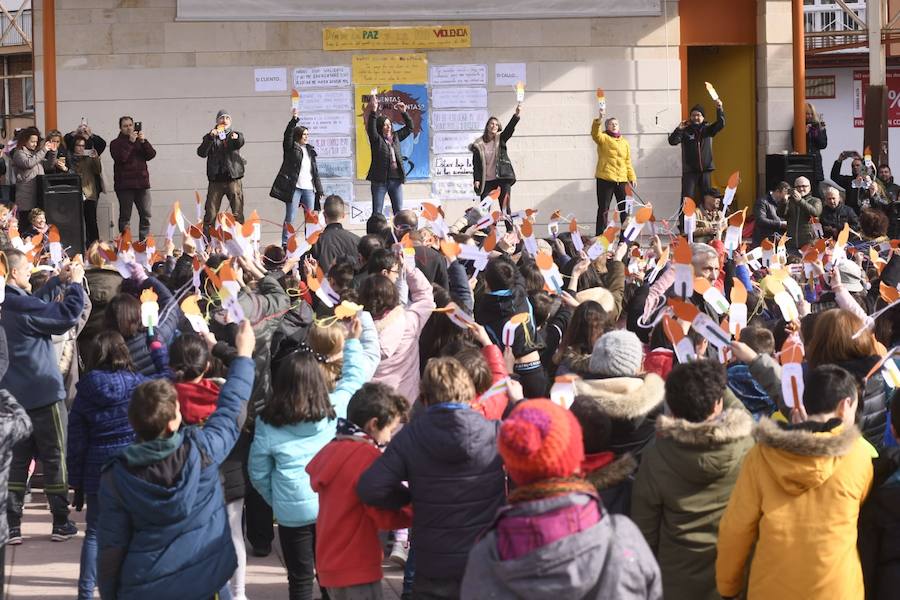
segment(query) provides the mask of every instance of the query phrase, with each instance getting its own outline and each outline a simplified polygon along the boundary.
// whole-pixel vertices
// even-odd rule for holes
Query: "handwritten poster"
[[[515,86],[517,82],[527,83],[526,78],[526,63],[497,63],[495,66],[495,86],[500,87],[511,86]]]
[[[464,154],[469,152],[468,147],[479,136],[483,134],[483,131],[471,131],[467,132],[435,132],[433,138],[433,151],[435,155],[452,154]]]
[[[442,179],[432,181],[432,194],[440,200],[455,199],[471,199],[475,197],[472,178],[467,179]]]
[[[455,108],[487,108],[487,92],[486,88],[468,87],[436,87],[431,89],[432,97],[432,105],[434,109]]]
[[[352,60],[352,73],[353,83],[369,85],[385,82],[392,82],[396,84],[423,84],[427,82],[427,59],[424,53],[414,54],[377,54],[353,55]]]
[[[311,113],[301,115],[302,124],[307,127],[311,133],[320,134],[332,133],[333,134],[350,134],[352,127],[352,116],[350,112],[322,112],[320,113]]]
[[[475,110],[436,110],[432,112],[431,126],[434,131],[445,131],[476,130],[485,126],[489,117],[488,110],[477,109]]]
[[[352,158],[319,158],[317,161],[318,170],[320,178],[346,178],[348,179],[353,177],[353,162]]]
[[[483,64],[454,64],[452,65],[432,65],[430,68],[430,79],[429,83],[433,86],[450,85],[487,85],[487,66]]]
[[[432,159],[432,175],[436,177],[448,176],[471,175],[473,172],[473,155],[470,153],[465,155],[435,155]]]
[[[325,195],[338,195],[347,203],[353,202],[353,184],[351,181],[347,181],[331,179],[323,179],[322,184]]]
[[[254,88],[256,92],[287,91],[287,68],[262,68],[260,69],[254,69]]]
[[[304,114],[310,112],[333,111],[343,110],[344,111],[351,111],[353,107],[352,96],[352,92],[349,90],[301,91],[299,101],[299,108],[301,115],[301,121]]]
[[[430,176],[429,147],[429,121],[428,98],[425,85],[381,84],[379,90],[380,113],[391,120],[395,134],[402,138],[400,144],[403,161],[402,167],[407,179],[426,179]],[[365,178],[369,170],[371,161],[371,151],[366,125],[368,114],[366,107],[370,91],[369,86],[356,86],[356,97],[358,107],[356,114],[356,169],[358,178]],[[405,126],[403,117],[396,105],[402,101],[406,106],[407,112],[412,122],[412,127],[407,136],[403,131]]]
[[[293,76],[293,87],[301,91],[306,88],[316,88],[349,87],[351,84],[351,68],[348,66],[324,66],[320,67],[301,67],[294,69]]]
[[[320,161],[322,158],[345,157],[352,157],[352,144],[351,137],[347,136],[323,136],[311,134],[309,141],[315,148]]]

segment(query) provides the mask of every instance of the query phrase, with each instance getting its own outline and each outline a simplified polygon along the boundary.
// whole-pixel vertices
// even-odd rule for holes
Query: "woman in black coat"
[[[516,181],[515,173],[508,155],[506,144],[513,134],[520,118],[521,104],[518,104],[514,115],[505,128],[502,128],[498,119],[492,116],[486,123],[484,133],[469,146],[469,150],[473,152],[473,168],[474,188],[482,200],[496,188],[500,189],[499,201],[502,210],[506,213],[510,214],[510,193],[511,187]]]
[[[413,132],[413,122],[407,111],[406,103],[399,102],[394,106],[400,113],[404,121],[404,127],[394,132],[392,120],[387,116],[379,113],[379,105],[376,95],[371,95],[367,107],[366,127],[371,151],[371,164],[366,178],[371,184],[373,214],[382,214],[385,194],[390,196],[393,213],[397,214],[403,207],[402,185],[405,181],[404,164],[405,158],[402,154],[400,143]]]
[[[285,129],[283,139],[283,161],[270,191],[270,196],[284,202],[286,206],[284,224],[282,235],[282,245],[286,244],[288,239],[288,226],[293,223],[299,204],[302,203],[306,210],[312,211],[324,194],[318,172],[315,148],[308,143],[309,132],[306,127],[298,126],[298,111],[294,109],[290,120]]]

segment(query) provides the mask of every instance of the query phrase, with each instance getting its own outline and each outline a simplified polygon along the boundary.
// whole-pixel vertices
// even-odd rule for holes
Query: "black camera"
[[[142,131],[142,122],[138,121],[136,121],[134,125],[134,130],[135,132],[139,132]]]

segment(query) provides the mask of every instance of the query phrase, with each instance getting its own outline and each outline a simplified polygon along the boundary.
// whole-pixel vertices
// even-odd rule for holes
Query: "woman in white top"
[[[298,113],[293,109],[291,118],[284,132],[283,143],[283,161],[270,191],[270,196],[285,203],[286,207],[282,239],[282,245],[286,245],[288,238],[288,226],[293,223],[299,204],[303,203],[304,209],[311,212],[324,194],[319,177],[316,159],[317,154],[313,146],[308,143],[309,133],[306,127],[298,126]]]

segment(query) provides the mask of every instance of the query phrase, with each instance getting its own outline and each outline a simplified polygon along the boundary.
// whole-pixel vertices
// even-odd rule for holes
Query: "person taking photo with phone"
[[[144,240],[150,231],[151,215],[151,201],[149,175],[147,163],[156,156],[156,151],[146,138],[140,122],[135,122],[131,116],[124,116],[119,119],[120,135],[110,143],[110,153],[114,162],[114,187],[119,203],[118,229],[120,233],[130,224],[133,206],[137,206],[139,217],[139,239]]]

